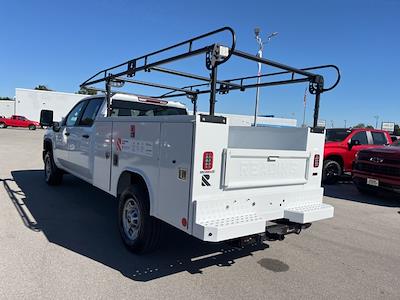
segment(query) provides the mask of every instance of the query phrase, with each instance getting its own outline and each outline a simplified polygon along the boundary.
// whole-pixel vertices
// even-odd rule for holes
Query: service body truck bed
[[[101,111],[91,127],[81,127],[89,138],[81,137],[76,141],[71,137],[80,126],[63,126],[59,132],[48,131],[44,139],[54,144],[53,155],[57,167],[83,179],[116,197],[121,193],[126,184],[124,180],[130,174],[137,174],[144,180],[149,196],[151,215],[205,241],[222,241],[265,232],[267,221],[283,219],[302,224],[333,217],[333,207],[322,203],[323,190],[320,185],[321,179],[321,165],[313,163],[323,155],[324,134],[310,132],[310,128],[288,128],[229,126],[229,118],[210,118],[204,115],[146,116],[131,117],[123,116],[105,117],[105,99]],[[68,158],[64,160],[57,155],[59,144],[55,140],[65,138],[65,133],[71,133],[67,137]],[[124,95],[116,95],[112,98],[128,101],[129,97]],[[91,97],[83,101],[99,98]]]

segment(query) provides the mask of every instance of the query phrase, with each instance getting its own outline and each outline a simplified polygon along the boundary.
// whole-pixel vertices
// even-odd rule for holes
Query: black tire
[[[341,165],[337,162],[333,160],[328,160],[324,161],[322,178],[322,182],[325,184],[335,184],[342,174],[342,169]]]
[[[7,126],[4,122],[0,122],[0,128],[7,128]]]
[[[55,165],[53,157],[51,152],[47,152],[45,155],[44,162],[44,177],[47,184],[52,185],[57,185],[61,184],[63,176],[63,172]]]
[[[36,130],[36,126],[32,124],[28,126],[28,129],[31,130]]]
[[[137,185],[133,185],[126,188],[121,194],[119,198],[118,219],[118,227],[123,241],[126,247],[131,251],[138,254],[148,253],[154,250],[158,245],[161,234],[161,222],[149,214],[150,211],[148,194],[144,189]]]

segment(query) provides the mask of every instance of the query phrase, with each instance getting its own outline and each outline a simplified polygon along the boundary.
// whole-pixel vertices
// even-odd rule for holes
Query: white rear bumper
[[[207,219],[197,222],[193,226],[193,235],[200,239],[205,241],[216,242],[232,239],[265,232],[267,221],[270,221],[254,213],[247,213],[221,218]],[[281,209],[281,218],[285,218],[292,222],[303,224],[325,219],[333,217],[334,211],[333,206],[322,203],[311,203],[307,204],[303,203],[298,206],[289,207]]]
[[[310,204],[296,207],[288,208],[284,210],[284,218],[296,223],[302,223],[300,224],[308,223],[324,219],[332,218],[334,213],[334,208],[330,205],[322,203],[318,203],[314,204]]]

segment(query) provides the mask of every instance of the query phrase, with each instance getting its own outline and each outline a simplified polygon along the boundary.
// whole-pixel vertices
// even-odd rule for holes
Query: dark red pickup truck
[[[360,192],[369,192],[379,190],[388,190],[398,192],[400,192],[400,141],[397,141],[390,146],[376,149],[363,150],[357,153],[353,167],[353,172],[352,174],[354,183]]]
[[[340,128],[334,129],[326,129],[326,136],[324,154],[324,161],[322,179],[323,182],[329,184],[333,183],[345,172],[351,172],[354,159],[357,152],[366,149],[383,147],[392,143],[391,137],[387,131],[364,128],[356,128],[352,129]]]
[[[31,129],[29,130],[34,130],[41,125],[39,124],[41,123],[34,121],[28,120],[27,118],[23,116],[14,115],[10,117],[12,118],[0,118],[0,128],[7,128],[8,126],[13,127],[25,127]]]

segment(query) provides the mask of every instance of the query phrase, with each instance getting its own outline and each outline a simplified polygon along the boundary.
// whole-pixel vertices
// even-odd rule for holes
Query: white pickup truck
[[[286,233],[298,233],[312,222],[333,217],[333,206],[322,203],[321,173],[324,144],[324,132],[313,128],[288,128],[245,126],[231,126],[228,118],[213,115],[213,106],[209,115],[198,114],[188,115],[185,106],[177,102],[167,101],[165,96],[161,98],[146,97],[110,92],[112,79],[119,88],[123,79],[104,73],[107,82],[105,95],[89,97],[76,104],[61,123],[52,122],[52,111],[42,111],[41,124],[51,126],[44,135],[44,148],[43,152],[45,179],[49,185],[60,184],[64,173],[71,174],[116,197],[119,201],[118,222],[121,236],[127,247],[138,254],[155,249],[160,235],[160,220],[204,241],[217,242],[259,236],[263,236],[269,239],[282,239]],[[183,89],[169,87],[175,94]],[[208,48],[215,53],[215,45]],[[228,51],[234,53],[233,46]],[[140,68],[135,62],[136,71]],[[228,84],[234,89],[232,81]]]

